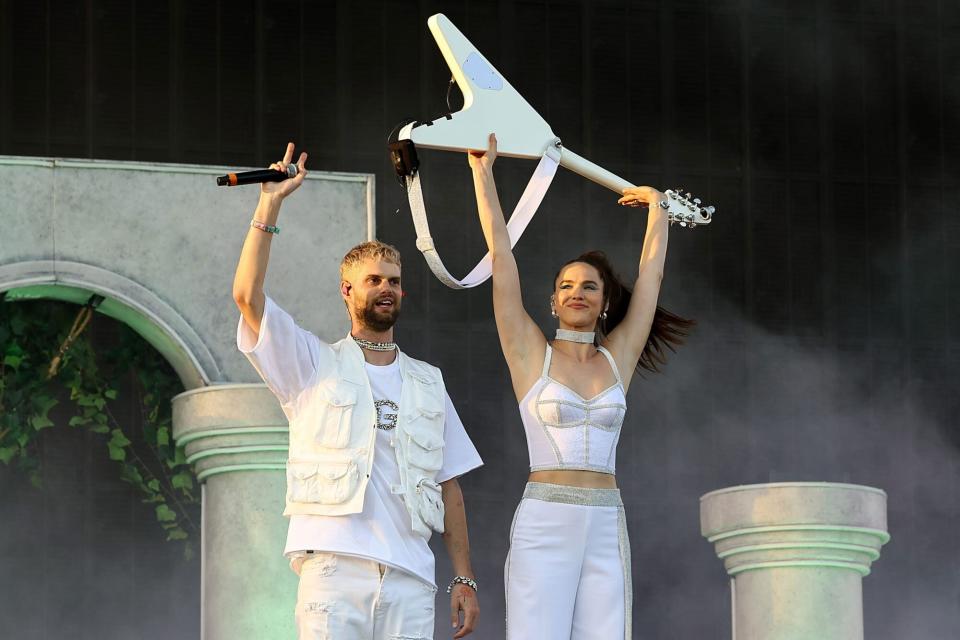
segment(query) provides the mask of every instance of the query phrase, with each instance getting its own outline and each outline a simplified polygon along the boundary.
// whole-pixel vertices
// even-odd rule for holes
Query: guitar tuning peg
[[[701,203],[701,199],[699,198],[694,198],[693,201],[695,204],[700,205]]]
[[[715,211],[715,207],[713,206],[708,206],[705,208],[705,212],[709,218]]]
[[[668,202],[665,200],[660,202],[659,201],[658,206],[662,209],[667,209],[668,207]]]

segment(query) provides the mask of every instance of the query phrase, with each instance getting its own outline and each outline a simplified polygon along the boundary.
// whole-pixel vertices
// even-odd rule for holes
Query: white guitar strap
[[[454,278],[445,267],[436,249],[429,227],[420,180],[420,175],[418,170],[413,176],[406,176],[407,192],[417,236],[416,246],[422,253],[430,268],[439,280],[450,288],[459,289],[471,288],[483,283],[492,276],[492,258],[488,252],[470,272],[461,280]],[[555,175],[560,159],[561,149],[552,143],[547,148],[542,157],[506,225],[511,243],[511,248],[514,247],[538,209]],[[409,135],[409,129],[405,128],[400,135],[401,139]]]

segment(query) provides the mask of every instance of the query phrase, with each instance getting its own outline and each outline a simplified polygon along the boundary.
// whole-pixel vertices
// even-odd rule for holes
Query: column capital
[[[211,476],[229,472],[263,470],[282,471],[285,467],[288,451],[288,421],[275,398],[265,384],[218,384],[187,391],[173,397],[173,435],[178,444],[184,446],[188,462],[194,465],[198,481],[203,482]]]
[[[821,482],[788,482],[731,487],[708,493],[700,498],[702,534],[714,545],[718,556],[731,576],[751,570],[779,567],[824,567],[853,570],[864,576],[869,574],[872,562],[879,558],[881,546],[889,540],[886,519],[886,493],[879,489],[858,485]]]

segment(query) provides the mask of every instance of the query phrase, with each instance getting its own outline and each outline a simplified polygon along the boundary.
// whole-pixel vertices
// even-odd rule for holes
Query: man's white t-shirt
[[[426,539],[412,530],[410,516],[400,495],[393,491],[401,482],[394,446],[396,427],[389,429],[377,428],[373,465],[361,513],[338,516],[296,515],[290,517],[285,555],[294,559],[308,551],[327,552],[363,557],[410,573],[435,587],[435,560]],[[296,346],[306,340],[319,340],[296,325],[287,314],[268,298],[259,336],[255,336],[241,317],[238,329],[238,346],[282,401],[293,396],[294,390],[281,388],[291,368],[311,367],[308,352]],[[445,394],[444,456],[442,466],[436,477],[437,482],[447,481],[482,465],[482,460],[466,432],[449,397]],[[399,411],[402,383],[398,358],[386,366],[365,365],[375,402],[379,401],[377,409],[378,425],[389,426],[395,423]],[[291,363],[290,358],[307,361]]]

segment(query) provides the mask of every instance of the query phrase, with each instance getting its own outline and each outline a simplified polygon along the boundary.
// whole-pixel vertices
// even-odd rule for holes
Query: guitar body
[[[557,140],[549,125],[449,20],[442,13],[429,17],[428,25],[464,97],[464,108],[448,117],[439,118],[428,125],[417,126],[411,131],[410,139],[419,147],[452,151],[484,150],[488,147],[488,134],[497,133],[498,155],[539,160],[546,148]]]

